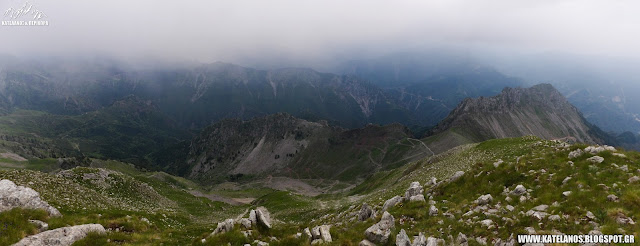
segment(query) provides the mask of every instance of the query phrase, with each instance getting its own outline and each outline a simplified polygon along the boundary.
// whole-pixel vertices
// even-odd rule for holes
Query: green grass
[[[43,210],[37,210],[14,208],[0,213],[0,245],[9,245],[17,242],[23,238],[29,235],[35,234],[39,232],[35,225],[31,224],[28,220],[33,220],[48,221],[48,214]]]

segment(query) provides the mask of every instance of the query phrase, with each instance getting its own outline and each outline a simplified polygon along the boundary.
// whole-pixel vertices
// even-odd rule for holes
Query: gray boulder
[[[9,180],[4,179],[0,181],[0,212],[10,210],[14,208],[39,209],[45,210],[49,215],[54,217],[61,216],[61,213],[55,208],[51,206],[46,202],[41,199],[39,193],[29,187],[19,186]]]
[[[381,220],[377,223],[368,228],[365,232],[365,237],[370,241],[377,243],[381,243],[383,244],[387,242],[390,235],[391,231],[395,226],[395,221],[392,215],[385,211],[382,216]]]
[[[419,235],[414,237],[414,240],[412,246],[426,246],[427,242],[427,238],[425,237],[424,233],[420,232]]]
[[[321,237],[320,227],[316,226],[311,229],[311,235],[312,235],[311,239],[315,240],[316,239],[320,239]]]
[[[372,217],[375,217],[375,213],[374,211],[368,204],[364,203],[361,208],[358,214],[358,220],[363,221],[364,221]]]
[[[383,205],[382,211],[385,211],[394,206],[402,201],[402,197],[398,196],[394,196],[394,197],[387,200]]]
[[[591,157],[587,159],[586,160],[593,163],[602,163],[604,160],[604,158],[599,156],[594,156],[592,157]]]
[[[218,223],[216,229],[210,234],[213,235],[229,232],[229,231],[233,230],[234,226],[234,220],[232,219],[226,219],[225,221],[221,222]]]
[[[424,191],[422,186],[421,186],[419,182],[413,182],[409,185],[411,186],[406,190],[404,198],[406,201],[410,201],[412,197],[420,195],[422,195],[423,191]],[[424,196],[423,199],[424,201]]]
[[[458,171],[452,175],[449,179],[450,182],[453,182],[457,180],[462,177],[465,173],[464,171]]]
[[[332,238],[330,232],[330,226],[328,225],[322,225],[320,226],[319,227],[320,235],[323,242],[332,242]]]
[[[481,206],[484,205],[491,203],[493,200],[493,196],[492,198],[491,194],[487,194],[479,197],[476,201],[477,204]]]
[[[510,195],[519,196],[520,196],[526,193],[527,192],[526,188],[522,185],[517,185],[510,193]]]
[[[438,214],[438,209],[433,205],[431,205],[429,209],[429,213],[428,211],[429,216],[437,216]]]
[[[409,236],[406,233],[404,229],[401,229],[401,230],[397,236],[396,237],[396,246],[412,246],[411,243]]]
[[[572,151],[568,154],[568,158],[571,159],[577,158],[578,157],[584,154],[584,153],[581,149],[577,149],[573,151]]]
[[[246,229],[251,229],[252,224],[250,220],[246,218],[242,218],[237,221],[237,224],[239,224]]]
[[[249,214],[249,219],[252,225],[257,225],[257,220],[256,211],[252,209]]]
[[[428,237],[427,240],[426,246],[438,246],[438,239],[433,237]]]
[[[359,246],[376,246],[375,244],[371,242],[366,239],[362,240],[359,244]]]
[[[29,222],[30,223],[36,226],[40,232],[42,232],[48,230],[49,227],[48,224],[42,221],[38,220],[28,220]]]
[[[257,208],[256,208],[255,212],[258,224],[270,229],[272,227],[271,223],[271,219],[270,214],[266,208],[264,207],[259,207]]]
[[[83,225],[80,225],[60,228],[52,230],[41,232],[41,233],[26,237],[12,246],[42,246],[57,245],[64,246],[71,245],[75,242],[86,237],[89,232],[105,233],[105,229],[102,225],[98,224],[87,224]]]

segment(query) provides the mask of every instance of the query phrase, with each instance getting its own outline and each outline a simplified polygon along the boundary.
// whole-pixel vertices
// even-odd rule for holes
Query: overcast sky
[[[16,55],[77,55],[110,54],[120,57],[152,56],[158,58],[195,60],[204,62],[280,58],[319,60],[356,54],[367,55],[450,46],[463,49],[532,52],[562,52],[589,55],[640,57],[640,1],[613,0],[601,1],[577,0],[526,0],[459,1],[455,0],[438,0],[394,1],[360,0],[356,1],[308,0],[275,1],[271,0],[235,0],[223,1],[201,0],[111,0],[107,1],[87,0],[29,0],[33,7],[45,13],[49,27],[0,26],[0,53],[10,53]],[[0,9],[3,13],[10,8],[18,8],[25,4],[25,0],[0,0]],[[3,15],[3,20],[10,20]]]

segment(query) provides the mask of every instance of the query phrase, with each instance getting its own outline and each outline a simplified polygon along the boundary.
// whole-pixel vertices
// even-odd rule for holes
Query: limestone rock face
[[[365,231],[365,235],[368,240],[375,243],[379,243],[383,244],[387,242],[391,233],[391,229],[395,227],[395,221],[392,215],[385,211],[380,221],[370,227]]]
[[[270,214],[266,208],[262,207],[257,207],[259,208],[256,208],[255,212],[257,220],[258,223],[270,229],[271,227],[271,221]]]
[[[27,237],[18,242],[13,246],[47,246],[51,245],[62,246],[72,245],[76,241],[85,238],[89,232],[105,233],[105,229],[102,225],[98,224],[86,224],[75,226],[65,227],[43,232],[38,234]]]
[[[17,207],[29,209],[44,209],[49,215],[54,217],[61,216],[61,213],[55,208],[51,206],[46,202],[41,199],[39,193],[32,189],[27,187],[22,186],[18,186],[10,180],[5,179],[0,181],[0,212],[6,211]]]

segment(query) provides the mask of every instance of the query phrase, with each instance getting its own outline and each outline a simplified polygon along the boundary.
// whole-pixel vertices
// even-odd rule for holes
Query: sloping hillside
[[[604,143],[607,139],[606,134],[586,121],[578,110],[573,106],[552,86],[548,84],[541,84],[528,88],[505,88],[501,94],[492,97],[468,98],[463,101],[446,118],[430,131],[427,141],[439,145],[451,147],[466,143],[482,141],[495,138],[517,137],[529,135],[537,136],[546,139],[567,139],[574,142],[591,143]]]

